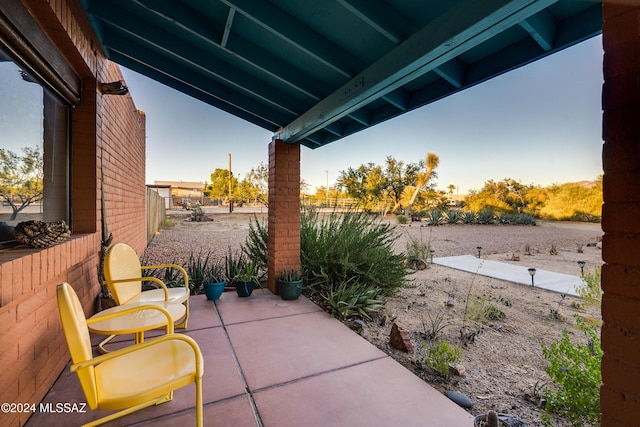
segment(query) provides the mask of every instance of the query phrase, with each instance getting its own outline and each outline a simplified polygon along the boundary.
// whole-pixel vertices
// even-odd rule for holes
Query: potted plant
[[[285,266],[280,275],[278,283],[278,294],[285,300],[295,300],[301,295],[303,283],[303,272],[299,269],[287,269]]]
[[[209,263],[203,273],[203,284],[204,292],[208,300],[218,300],[223,293],[226,282],[224,267],[220,261]]]
[[[228,255],[226,256],[225,265],[227,278],[232,285],[234,286],[239,297],[246,297],[250,296],[254,289],[257,283],[259,285],[257,274],[257,265],[256,261],[245,259],[242,254],[238,254],[234,255],[230,249]]]

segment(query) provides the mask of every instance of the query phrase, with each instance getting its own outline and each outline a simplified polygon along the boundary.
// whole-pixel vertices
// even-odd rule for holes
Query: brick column
[[[268,282],[268,288],[272,293],[277,294],[277,283],[279,275],[285,266],[289,268],[300,268],[300,143],[289,144],[276,139],[269,146],[268,240],[267,245],[268,260],[267,264]]]
[[[603,11],[604,83],[602,96],[603,118],[603,167],[604,171],[603,190],[604,200],[602,225],[604,230],[602,284],[604,292],[602,307],[603,324],[602,331],[602,345],[603,349],[601,398],[602,426],[636,426],[640,421],[640,259],[640,161],[640,3],[636,0],[603,0]]]

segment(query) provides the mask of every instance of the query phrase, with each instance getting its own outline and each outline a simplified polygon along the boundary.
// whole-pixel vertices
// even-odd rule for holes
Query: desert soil
[[[435,265],[410,275],[410,286],[401,289],[398,296],[386,299],[384,311],[374,319],[364,322],[360,334],[441,392],[459,391],[473,400],[472,414],[481,414],[490,409],[519,416],[531,426],[543,426],[540,400],[544,387],[552,387],[544,370],[546,363],[541,350],[541,343],[549,344],[560,337],[563,329],[568,329],[575,340],[584,339],[575,326],[574,316],[600,320],[600,307],[587,306],[578,297],[566,296],[538,288],[509,282]],[[428,244],[435,250],[435,256],[477,255],[476,246],[482,246],[482,257],[561,273],[580,275],[578,260],[586,261],[585,271],[591,271],[602,264],[600,242],[602,235],[600,224],[553,222],[538,222],[537,226],[495,225],[447,225],[434,227],[418,223],[396,226],[398,252],[404,252],[411,239]],[[158,233],[144,254],[150,263],[172,261],[185,264],[191,252],[210,252],[223,257],[228,247],[237,248],[244,242],[252,215],[238,214],[215,214],[211,222],[189,222],[183,214],[175,217],[176,226]],[[462,375],[452,372],[446,379],[422,362],[434,341],[425,339],[424,333],[439,316],[442,320],[443,328],[438,338],[462,348],[461,364],[464,371]],[[465,320],[465,307],[467,299],[483,298],[504,312],[505,318],[477,323]],[[414,350],[408,353],[391,348],[388,335],[394,322],[401,324],[409,333]],[[463,343],[459,333],[465,324],[469,331],[480,332],[472,343]],[[555,415],[551,420],[556,427],[571,426],[569,422]],[[393,217],[382,220],[395,223]],[[558,254],[550,254],[553,245]],[[550,316],[554,309],[560,316]]]

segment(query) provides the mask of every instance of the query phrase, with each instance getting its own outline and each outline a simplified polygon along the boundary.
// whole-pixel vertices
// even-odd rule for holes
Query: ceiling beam
[[[362,69],[362,64],[353,55],[314,31],[306,25],[285,11],[277,8],[272,4],[263,1],[247,0],[219,0],[228,6],[234,8],[253,22],[325,66],[346,78],[350,78],[358,71]]]
[[[369,0],[337,0],[341,5],[351,13],[394,44],[398,44],[419,29],[399,13],[396,9],[384,2],[372,2]]]
[[[459,89],[464,85],[465,79],[466,69],[466,65],[460,60],[455,58],[433,69],[433,71],[448,82],[455,87]]]
[[[519,25],[528,32],[534,39],[545,51],[549,51],[553,48],[556,31],[558,25],[550,13],[545,10],[524,20]]]
[[[218,60],[207,53],[174,37],[166,36],[159,39],[157,34],[163,34],[160,28],[139,19],[129,16],[109,16],[104,10],[99,17],[113,31],[108,39],[105,31],[103,43],[111,49],[117,48],[120,52],[132,52],[150,50],[162,54],[167,61],[177,62],[184,66],[188,67],[202,75],[220,82],[265,104],[290,115],[296,116],[310,103],[302,103],[294,97],[282,97],[282,91],[266,84],[252,75],[233,67],[224,61]],[[135,33],[131,32],[128,28],[136,28]],[[274,100],[280,99],[279,103]]]
[[[208,31],[209,35],[201,30],[202,15],[198,14],[193,11],[181,10],[179,16],[173,14],[173,9],[169,7],[167,2],[158,2],[154,0],[133,0],[138,4],[144,7],[146,11],[165,21],[174,34],[186,40],[191,38],[191,43],[195,44],[228,62],[235,61],[238,65],[242,65],[249,69],[262,80],[267,81],[272,80],[295,91],[311,102],[317,102],[328,93],[328,87],[307,74],[291,65],[284,67],[273,59],[273,57],[251,42],[236,34],[232,39],[226,39],[226,47],[216,41],[224,39],[224,32],[220,35],[214,31]],[[230,8],[227,18],[227,24],[230,20],[229,15],[234,8]]]
[[[485,41],[556,2],[558,0],[496,0],[489,2],[473,0],[465,0],[458,3],[347,83],[275,134],[273,138],[289,142],[295,142],[300,140],[355,110],[445,63],[469,49]]]
[[[224,48],[227,44],[231,30],[233,22],[233,19],[235,15],[235,9],[231,7],[230,6],[227,16],[226,20],[223,34],[221,42],[220,41],[220,46]]]

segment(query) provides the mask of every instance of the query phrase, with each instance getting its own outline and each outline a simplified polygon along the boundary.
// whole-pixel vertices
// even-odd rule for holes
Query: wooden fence
[[[147,187],[146,207],[147,227],[147,244],[152,240],[162,223],[166,218],[165,202],[163,197],[157,192]]]

